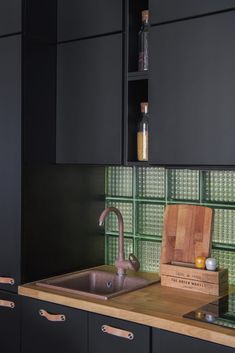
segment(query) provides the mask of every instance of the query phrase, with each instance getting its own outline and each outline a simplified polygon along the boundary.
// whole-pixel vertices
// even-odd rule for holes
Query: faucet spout
[[[138,259],[132,254],[129,255],[129,260],[125,260],[124,245],[124,225],[123,218],[121,213],[117,208],[113,207],[109,207],[104,209],[104,210],[101,214],[99,220],[99,224],[100,226],[104,224],[104,221],[110,212],[114,212],[116,215],[118,219],[118,228],[119,232],[118,247],[118,256],[115,262],[115,265],[117,269],[117,273],[120,277],[126,274],[126,270],[129,269],[136,271],[138,271],[138,270],[140,266]]]
[[[118,259],[122,261],[123,260],[125,259],[124,250],[124,225],[123,218],[121,213],[117,208],[113,207],[107,207],[109,208],[105,208],[104,210],[101,214],[99,220],[99,224],[100,226],[104,224],[104,221],[110,212],[114,212],[117,216],[118,220],[119,240],[118,253]]]

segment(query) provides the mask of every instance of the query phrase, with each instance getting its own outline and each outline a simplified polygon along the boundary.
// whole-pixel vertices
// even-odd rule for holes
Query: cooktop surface
[[[196,320],[201,322],[205,322],[211,324],[222,326],[235,329],[235,292],[212,302],[182,316],[183,317]]]

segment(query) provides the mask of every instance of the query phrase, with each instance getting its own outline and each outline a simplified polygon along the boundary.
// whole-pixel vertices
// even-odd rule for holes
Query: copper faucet
[[[114,212],[117,216],[118,220],[119,238],[118,247],[118,256],[115,262],[115,266],[117,269],[117,273],[120,277],[126,274],[126,270],[128,269],[132,270],[137,271],[139,270],[140,264],[138,260],[134,254],[129,254],[129,259],[125,261],[124,244],[124,225],[123,218],[121,213],[117,208],[113,207],[109,207],[104,209],[104,210],[101,214],[99,220],[99,224],[100,226],[104,224],[104,221],[110,212]]]

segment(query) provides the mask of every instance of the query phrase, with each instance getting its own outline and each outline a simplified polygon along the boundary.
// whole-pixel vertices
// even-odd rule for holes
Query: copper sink
[[[145,287],[151,284],[159,281],[158,275],[149,279],[150,278],[144,278],[140,276],[136,276],[129,275],[119,276],[115,273],[110,271],[106,271],[97,269],[91,269],[70,274],[64,275],[49,279],[38,282],[35,284],[41,287],[54,289],[65,292],[70,293],[74,293],[76,294],[94,298],[107,300],[108,299],[119,295],[125,293],[138,289]]]

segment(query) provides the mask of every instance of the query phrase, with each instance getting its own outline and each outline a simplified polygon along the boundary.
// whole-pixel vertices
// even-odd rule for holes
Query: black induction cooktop
[[[201,307],[193,311],[183,315],[183,317],[191,319],[216,325],[223,326],[235,329],[235,292],[230,294]]]

